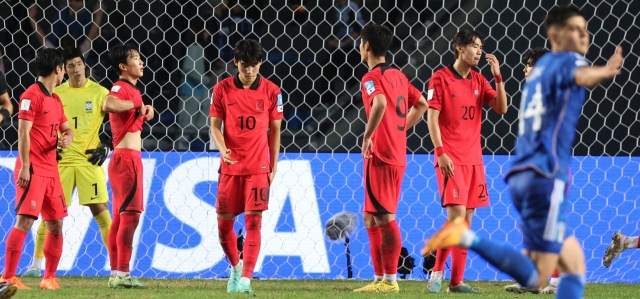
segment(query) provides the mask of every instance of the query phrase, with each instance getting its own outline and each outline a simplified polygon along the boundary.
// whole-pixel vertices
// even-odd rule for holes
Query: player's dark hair
[[[250,39],[245,39],[237,42],[235,46],[233,51],[234,55],[234,59],[238,62],[242,61],[243,62],[253,66],[261,62],[264,52],[261,44],[254,40]]]
[[[484,38],[482,34],[476,31],[468,30],[462,30],[454,35],[452,42],[452,47],[454,52],[454,56],[457,60],[458,56],[458,53],[456,49],[456,45],[457,46],[465,47],[474,44],[476,38],[480,39],[481,43],[484,43]]]
[[[535,65],[535,64],[540,57],[549,52],[549,50],[544,48],[539,47],[528,50],[524,55],[523,54],[522,60],[525,65],[527,65],[531,60],[531,65]]]
[[[139,54],[138,48],[130,44],[120,44],[115,46],[110,49],[108,54],[111,61],[111,66],[116,73],[120,75],[121,71],[119,67],[120,64],[127,64],[127,58],[137,53]]]
[[[73,47],[66,47],[63,52],[64,60],[65,64],[66,62],[75,58],[80,58],[86,65],[86,62],[81,50],[79,48]]]
[[[551,9],[548,13],[545,19],[544,24],[546,29],[548,30],[555,26],[559,26],[561,27],[565,25],[567,20],[575,16],[580,16],[585,17],[582,13],[576,6],[570,5],[564,6],[556,6]]]
[[[35,58],[35,64],[37,75],[44,77],[48,76],[55,70],[57,66],[64,67],[64,60],[62,51],[60,49],[46,48],[38,52]]]
[[[371,23],[366,25],[363,29],[361,33],[361,43],[369,43],[372,53],[377,57],[381,57],[386,55],[393,41],[393,34],[391,30],[387,27],[383,25],[379,25]]]

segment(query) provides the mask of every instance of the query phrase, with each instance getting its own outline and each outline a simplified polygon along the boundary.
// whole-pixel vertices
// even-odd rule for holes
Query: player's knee
[[[455,219],[460,217],[466,219],[466,212],[467,210],[465,206],[461,205],[447,205],[446,207],[449,221],[453,221]]]
[[[363,219],[364,219],[364,223],[366,228],[371,228],[376,226],[376,222],[373,215],[368,213],[365,213]]]
[[[106,203],[103,203],[99,204],[93,204],[87,205],[89,208],[91,212],[94,217],[98,215],[103,212],[103,211],[108,210],[107,204]]]
[[[56,220],[46,221],[47,229],[48,232],[52,234],[61,234],[62,232],[62,225],[63,223],[61,219]]]
[[[586,273],[585,257],[581,247],[578,241],[575,237],[571,236],[565,240],[562,247],[560,257],[559,267],[561,272],[568,273],[582,274]]]

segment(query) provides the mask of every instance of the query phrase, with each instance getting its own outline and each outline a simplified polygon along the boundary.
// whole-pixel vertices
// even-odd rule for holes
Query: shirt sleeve
[[[422,94],[413,84],[409,82],[408,86],[408,98],[409,96],[408,102],[409,106],[414,106],[419,100],[422,96]]]
[[[43,101],[42,97],[32,93],[24,93],[20,99],[20,109],[18,114],[18,118],[28,120],[33,121],[35,117],[42,109],[43,104],[42,101]]]
[[[210,116],[212,117],[216,117],[224,119],[225,115],[224,105],[223,100],[223,95],[222,88],[220,84],[216,84],[214,87],[212,94],[210,108]]]
[[[429,81],[428,86],[427,99],[429,107],[440,111],[442,107],[442,103],[444,99],[443,84],[441,76],[435,74]]]
[[[589,65],[587,61],[584,57],[577,54],[571,54],[566,56],[566,58],[558,74],[560,77],[561,82],[563,86],[575,85],[575,73],[577,69],[588,66]]]
[[[363,102],[367,105],[371,105],[371,102],[374,97],[379,94],[384,94],[380,80],[380,78],[368,72],[363,78],[362,83],[362,94]]]
[[[483,100],[486,104],[487,103],[495,97],[497,96],[497,92],[495,90],[488,81],[483,75],[481,75],[481,79],[484,83],[483,92]]]
[[[1,95],[8,92],[8,86],[7,84],[5,75],[1,72],[0,73],[0,95]]]
[[[270,95],[270,99],[269,115],[269,119],[270,121],[275,120],[279,120],[283,118],[283,99],[281,91],[277,86],[274,86],[272,91]]]
[[[134,105],[134,109],[136,109],[140,108],[143,104],[141,100],[136,97],[130,95],[130,93],[128,92],[126,87],[121,84],[123,83],[117,83],[112,86],[112,87],[108,95],[109,96],[113,96],[121,100],[132,101]]]

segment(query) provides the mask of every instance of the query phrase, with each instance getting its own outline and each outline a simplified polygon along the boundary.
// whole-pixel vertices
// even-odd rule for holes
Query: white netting
[[[0,1],[2,68],[8,79],[13,106],[21,93],[36,79],[32,61],[43,40],[34,28],[45,34],[45,44],[56,46],[71,44],[86,47],[92,78],[108,88],[117,77],[109,68],[107,49],[119,42],[137,43],[148,68],[139,83],[146,102],[154,105],[158,117],[144,127],[145,200],[147,207],[140,224],[133,259],[134,275],[149,277],[225,277],[227,263],[217,242],[215,205],[218,153],[208,151],[208,92],[218,80],[235,73],[230,51],[235,41],[247,37],[259,39],[267,53],[260,73],[281,86],[286,103],[282,146],[284,154],[272,189],[270,210],[264,217],[263,248],[256,270],[258,277],[334,278],[347,275],[344,244],[331,242],[323,236],[326,221],[338,212],[349,211],[359,216],[358,226],[349,239],[354,277],[368,278],[372,275],[366,233],[362,224],[362,165],[358,142],[364,130],[364,117],[358,84],[367,67],[360,63],[356,47],[346,35],[357,37],[360,26],[370,21],[392,27],[396,36],[389,57],[423,91],[432,72],[454,61],[449,42],[458,29],[475,29],[486,35],[484,50],[499,58],[511,107],[505,117],[487,111],[482,133],[491,207],[478,210],[473,227],[493,239],[521,246],[521,238],[516,229],[517,215],[511,205],[503,178],[515,138],[519,92],[523,78],[521,56],[529,47],[548,46],[541,22],[554,1],[533,2],[511,1],[254,1],[235,0],[155,1],[102,1],[103,14],[94,1],[36,1],[30,13],[28,1]],[[578,129],[568,216],[569,226],[585,246],[589,281],[638,281],[640,267],[634,264],[624,268],[618,266],[640,256],[625,253],[610,271],[600,266],[601,257],[613,231],[638,235],[640,181],[638,102],[639,50],[637,45],[639,6],[623,0],[611,4],[605,1],[572,1],[586,13],[593,44],[586,58],[597,64],[604,64],[617,44],[623,45],[626,59],[621,76],[589,93]],[[421,277],[419,250],[424,238],[441,225],[445,218],[439,203],[431,154],[432,146],[424,120],[408,135],[409,159],[398,216],[404,245],[416,260],[413,278]],[[106,275],[107,255],[89,211],[75,205],[65,223],[65,253],[60,268],[64,273],[78,275]],[[17,152],[17,118],[2,124],[2,150],[0,159],[1,229],[6,235],[14,220],[13,208],[15,193],[12,170]],[[506,279],[478,257],[471,254],[466,279]],[[34,243],[28,238],[20,265],[20,273],[29,261]],[[69,14],[68,6],[87,6],[76,15]],[[481,72],[491,78],[487,63],[480,63]],[[100,22],[92,35],[92,20]]]

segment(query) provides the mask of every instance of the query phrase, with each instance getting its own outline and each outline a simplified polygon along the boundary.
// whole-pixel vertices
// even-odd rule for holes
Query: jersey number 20
[[[519,135],[523,135],[525,132],[525,120],[529,118],[533,118],[532,125],[532,129],[535,133],[540,130],[542,125],[542,115],[546,113],[546,109],[544,106],[542,99],[541,85],[542,84],[538,83],[535,88],[535,92],[532,97],[530,102],[528,104],[525,103],[528,93],[528,89],[524,89],[522,96],[523,101],[521,106],[527,105],[525,107],[521,107],[520,111],[519,124]]]

